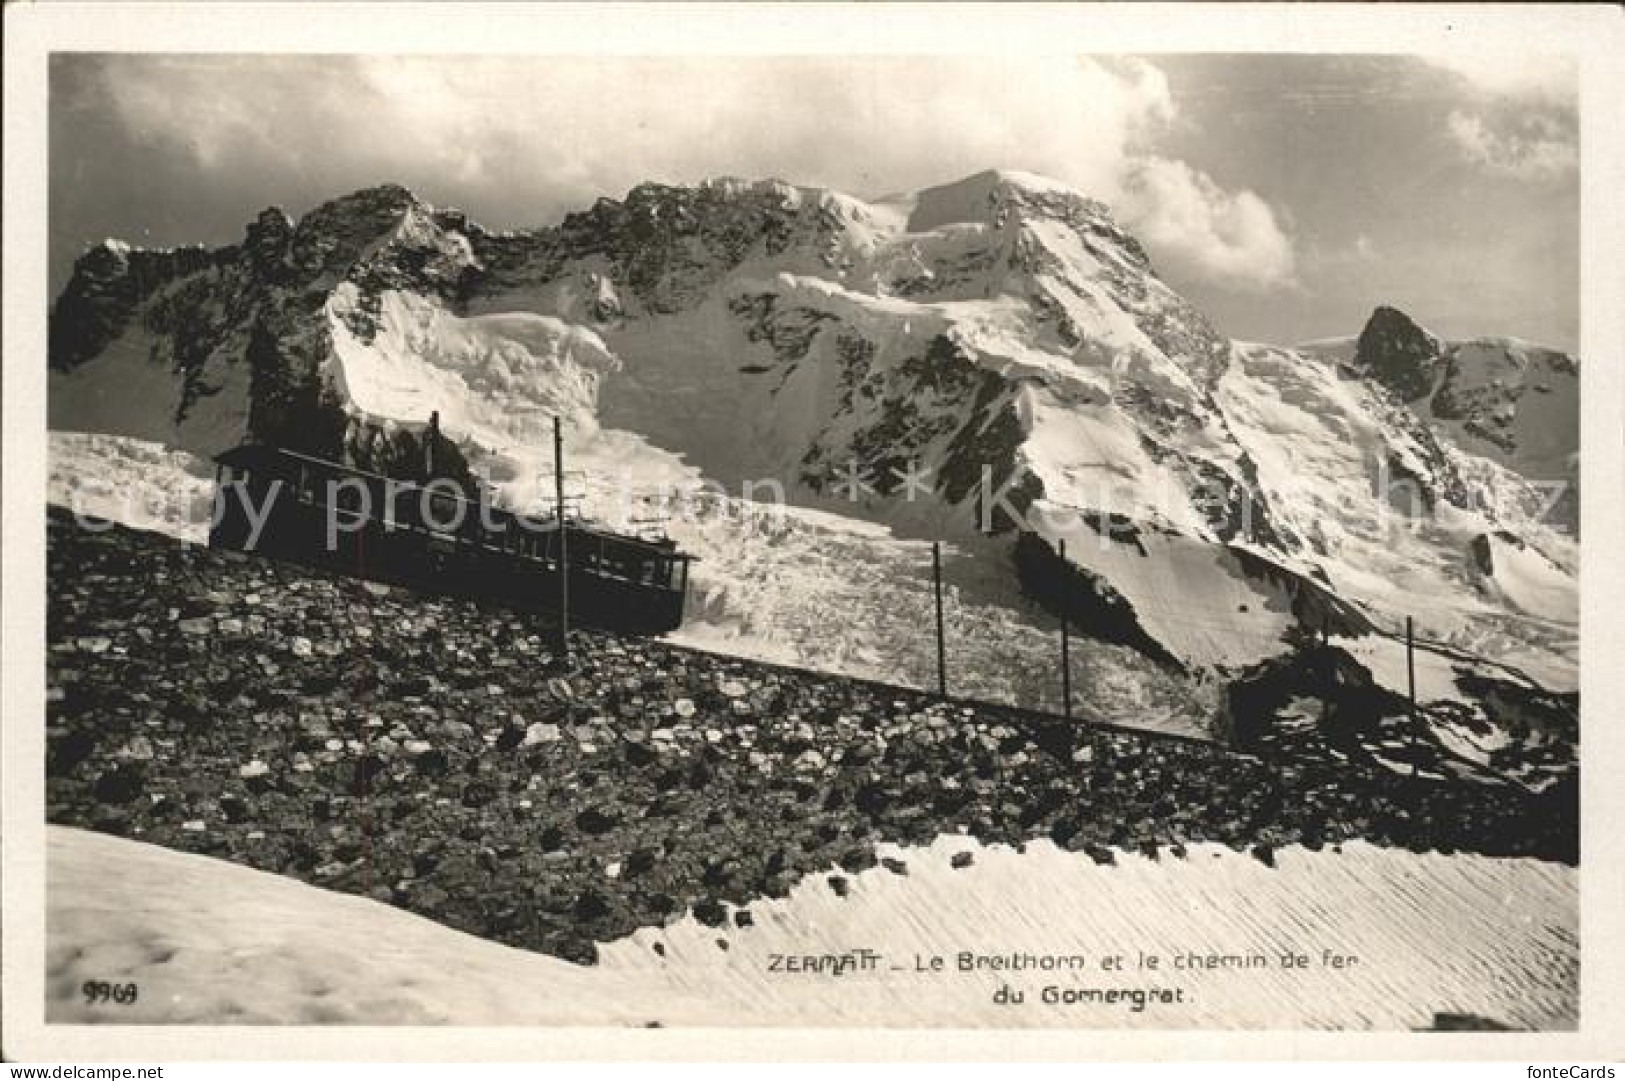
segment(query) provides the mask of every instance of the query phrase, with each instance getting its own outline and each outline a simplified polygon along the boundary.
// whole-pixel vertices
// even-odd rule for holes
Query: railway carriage
[[[210,547],[246,551],[436,593],[470,597],[533,612],[558,611],[561,538],[572,622],[653,635],[677,628],[682,621],[690,555],[678,550],[674,540],[623,535],[560,512],[539,516],[522,515],[467,496],[448,481],[416,484],[276,447],[244,444],[216,456],[216,502],[210,534]]]

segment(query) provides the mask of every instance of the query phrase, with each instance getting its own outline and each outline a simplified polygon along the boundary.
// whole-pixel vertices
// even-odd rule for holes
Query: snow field
[[[327,892],[277,876],[115,837],[48,827],[47,1019],[51,1022],[310,1024],[1036,1026],[1103,1028],[1405,1029],[1427,1027],[1439,1012],[1470,1014],[1513,1027],[1568,1029],[1577,1024],[1577,872],[1543,862],[1413,854],[1352,844],[1340,852],[1282,850],[1273,869],[1231,850],[1197,845],[1184,860],[1120,854],[1114,867],[1040,843],[1022,853],[948,836],[925,848],[884,847],[882,855],[906,864],[906,875],[879,866],[849,878],[844,899],[819,874],[805,879],[784,899],[750,905],[753,927],[710,928],[687,916],[664,928],[645,928],[604,948],[592,969],[486,942],[370,900]],[[959,953],[1080,956],[1084,967],[1042,971],[959,971]],[[1045,987],[1177,991],[1183,1002],[1044,1004]],[[846,954],[861,947],[881,954],[871,971],[785,972],[783,958]],[[81,986],[90,979],[138,983],[139,1001],[114,1015],[86,1003]],[[993,1004],[1002,984],[1027,992],[1020,1007]],[[1277,959],[1287,950],[1310,957],[1309,967],[1284,969]],[[1155,972],[1136,967],[1141,952],[1164,958]],[[1124,972],[1102,969],[1109,954],[1127,955]],[[1341,968],[1325,964],[1325,950],[1348,959]],[[947,971],[923,971],[938,956]]]

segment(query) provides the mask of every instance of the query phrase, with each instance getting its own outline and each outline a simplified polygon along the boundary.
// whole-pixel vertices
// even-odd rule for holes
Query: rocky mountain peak
[[[53,369],[66,370],[97,354],[116,336],[142,302],[167,284],[230,259],[235,249],[212,251],[199,246],[154,250],[133,248],[122,241],[108,239],[87,249],[76,261],[72,275],[52,309],[49,327],[48,361]]]
[[[1444,344],[1399,309],[1379,305],[1368,320],[1357,341],[1354,363],[1368,370],[1404,402],[1412,402],[1431,395],[1444,360]]]
[[[291,244],[290,259],[295,267],[308,274],[330,273],[340,275],[372,246],[388,237],[415,208],[428,213],[429,208],[403,186],[391,183],[357,191],[321,205],[304,216],[296,226]]]
[[[1105,206],[1060,183],[1031,174],[1000,170],[987,170],[954,182],[926,189],[919,193],[908,222],[909,232],[926,232],[944,225],[957,223],[1002,224],[1012,210],[1031,210],[1048,211],[1061,218],[1078,214],[1105,215]]]
[[[283,261],[295,233],[295,223],[289,215],[279,207],[272,206],[265,209],[246,227],[243,247],[258,270],[264,274]]]
[[[923,190],[916,198],[907,222],[907,231],[921,234],[951,224],[983,224],[999,229],[1034,220],[1056,222],[1084,236],[1107,241],[1120,249],[1140,270],[1150,270],[1150,262],[1138,241],[1119,227],[1107,205],[1066,184],[1035,174],[1011,170],[987,170],[946,185]]]

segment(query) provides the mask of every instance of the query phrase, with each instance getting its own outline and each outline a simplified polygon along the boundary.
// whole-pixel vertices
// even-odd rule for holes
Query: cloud
[[[1134,163],[1125,180],[1123,211],[1127,222],[1171,270],[1245,292],[1296,287],[1296,260],[1292,238],[1269,204],[1251,190],[1226,191],[1209,176],[1180,161],[1151,156]]]
[[[1534,52],[1517,54],[1462,49],[1449,54],[1422,57],[1425,63],[1456,76],[1461,103],[1446,116],[1446,131],[1450,144],[1471,164],[1492,175],[1526,181],[1544,181],[1569,175],[1578,167],[1577,107],[1578,67],[1572,55]]]
[[[1577,136],[1573,126],[1553,114],[1533,113],[1513,114],[1480,113],[1457,110],[1450,113],[1446,124],[1450,140],[1469,162],[1494,174],[1529,181],[1547,180],[1571,174],[1578,166]]]
[[[1044,172],[1097,192],[1110,185],[1133,146],[1174,111],[1166,82],[1151,64],[1070,59],[869,58],[241,57],[122,56],[93,58],[104,100],[130,138],[182,155],[196,168],[226,181],[271,170],[315,182],[343,176],[351,182],[417,181],[516,222],[524,206],[618,194],[647,179],[690,182],[714,175],[770,176],[873,194],[940,183],[996,166]]]
[[[1427,55],[1420,57],[1427,64],[1451,72],[1483,97],[1534,99],[1554,104],[1573,103],[1577,93],[1577,66],[1573,55],[1535,52],[1506,53],[1495,51],[1460,49],[1448,54]]]
[[[1291,253],[1270,209],[1253,192],[1224,193],[1207,176],[1148,155],[1179,112],[1162,70],[1144,60],[1059,57],[694,57],[242,56],[124,54],[61,58],[52,82],[65,107],[107,118],[100,128],[67,122],[58,127],[63,158],[81,157],[80,185],[62,195],[80,205],[99,197],[142,207],[146,220],[233,216],[237,222],[272,201],[298,212],[344,192],[390,180],[403,183],[431,202],[460,206],[493,228],[541,225],[648,180],[688,184],[710,176],[770,177],[873,196],[938,185],[997,166],[1055,177],[1122,209],[1129,224],[1147,223],[1153,257],[1198,277],[1218,275],[1228,287],[1290,275]],[[118,151],[149,166],[138,171],[103,167]],[[1199,229],[1197,236],[1179,236],[1182,223]]]

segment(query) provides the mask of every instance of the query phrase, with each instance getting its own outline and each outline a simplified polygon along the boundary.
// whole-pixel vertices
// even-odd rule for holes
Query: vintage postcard
[[[5,356],[5,1000],[8,1058],[740,1056],[1239,1055],[1604,1058],[1621,1054],[1616,625],[1621,500],[1619,13],[1614,9],[853,6],[50,6],[7,8]]]

